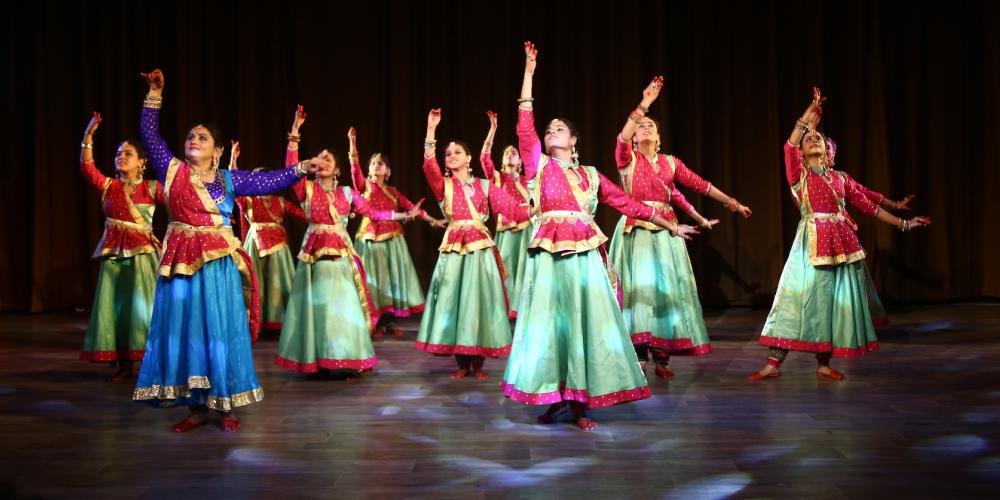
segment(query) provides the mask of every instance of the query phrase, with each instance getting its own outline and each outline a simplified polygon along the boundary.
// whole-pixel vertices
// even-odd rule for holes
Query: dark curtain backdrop
[[[803,2],[450,2],[264,2],[5,2],[2,26],[3,164],[0,168],[0,310],[38,310],[89,305],[98,267],[89,257],[102,231],[99,197],[78,175],[78,145],[91,111],[104,113],[93,150],[99,167],[110,175],[117,141],[137,135],[137,122],[145,86],[136,73],[161,67],[167,77],[161,131],[176,152],[188,127],[202,120],[218,123],[227,137],[242,141],[242,167],[280,166],[294,105],[304,103],[309,114],[301,145],[308,154],[329,147],[345,154],[347,127],[357,126],[362,159],[377,149],[392,158],[393,182],[412,198],[431,197],[419,166],[427,109],[442,106],[441,144],[458,137],[478,148],[489,126],[483,111],[494,108],[501,115],[495,155],[514,140],[514,119],[523,66],[522,41],[534,40],[541,50],[534,89],[539,130],[553,116],[567,116],[579,124],[581,159],[617,179],[613,163],[614,139],[651,76],[664,74],[667,86],[651,112],[662,123],[663,148],[754,210],[752,220],[739,220],[713,201],[687,192],[700,211],[723,222],[688,245],[705,306],[769,305],[798,220],[783,174],[781,147],[816,84],[829,96],[823,128],[839,142],[838,168],[895,199],[916,192],[915,212],[935,219],[929,230],[905,234],[869,219],[861,223],[860,234],[877,287],[888,303],[914,303],[1000,297],[997,234],[1000,201],[997,156],[1000,107],[1000,8],[994,2],[950,2],[923,9],[910,2],[833,1]],[[426,285],[442,233],[419,222],[406,227],[407,241]],[[602,207],[598,220],[609,236],[618,215]],[[295,250],[303,227],[296,226],[292,237]],[[161,207],[156,224],[162,229],[166,215]],[[343,155],[341,182],[349,182]]]

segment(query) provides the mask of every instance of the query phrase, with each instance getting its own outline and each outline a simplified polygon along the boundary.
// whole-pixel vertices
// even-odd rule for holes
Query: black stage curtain
[[[753,219],[740,221],[715,202],[687,192],[698,209],[723,223],[687,246],[705,306],[769,305],[799,217],[783,176],[781,147],[816,84],[829,96],[823,128],[839,142],[838,167],[894,199],[916,192],[915,212],[935,219],[930,229],[905,235],[872,220],[861,221],[860,234],[876,284],[887,303],[916,303],[1000,297],[1000,267],[997,262],[998,168],[992,161],[1000,142],[996,120],[1000,113],[1000,8],[993,2],[937,3],[933,9],[873,1],[748,2],[415,2],[363,1],[351,6],[341,2],[5,2],[3,28],[4,165],[0,170],[0,310],[39,310],[89,305],[98,268],[89,257],[103,228],[98,196],[78,175],[78,142],[92,110],[104,113],[93,151],[101,169],[110,175],[115,144],[124,137],[134,137],[145,86],[136,73],[162,67],[167,78],[161,131],[176,152],[188,127],[202,120],[219,124],[227,137],[241,140],[244,167],[279,167],[295,103],[304,103],[309,114],[301,145],[306,154],[330,147],[341,153],[342,182],[349,182],[345,157],[348,126],[357,126],[362,160],[377,149],[392,158],[393,182],[412,198],[429,197],[427,207],[437,213],[420,169],[426,114],[430,107],[443,107],[440,144],[459,137],[478,149],[489,125],[483,111],[498,110],[501,121],[494,154],[515,140],[514,119],[523,66],[522,41],[535,40],[541,52],[534,85],[539,130],[554,116],[567,116],[579,125],[581,159],[617,179],[612,155],[617,133],[652,75],[664,74],[667,86],[651,112],[661,123],[664,149],[754,210]],[[435,262],[441,233],[418,221],[405,229],[410,248],[426,285]],[[609,236],[618,215],[602,207],[598,221]],[[166,210],[159,208],[157,225],[163,228]],[[295,249],[302,226],[292,232]]]

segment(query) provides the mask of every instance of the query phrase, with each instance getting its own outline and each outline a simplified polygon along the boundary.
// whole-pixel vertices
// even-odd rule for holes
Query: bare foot
[[[450,378],[455,379],[460,379],[466,377],[468,374],[468,370],[464,368],[460,368],[451,373]]]

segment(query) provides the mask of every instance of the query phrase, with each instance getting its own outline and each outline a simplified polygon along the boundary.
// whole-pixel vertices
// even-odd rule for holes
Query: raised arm
[[[813,99],[796,124],[791,133],[787,142],[793,146],[798,146],[804,134],[810,129],[814,130],[821,120],[822,114],[822,104],[825,102],[826,98],[822,96],[819,87],[813,87]]]
[[[655,76],[644,90],[641,101],[637,108],[631,112],[622,129],[619,135],[622,141],[630,145],[637,126],[640,122],[649,112],[649,108],[657,98],[663,85],[663,76]]]
[[[357,133],[355,127],[350,127],[348,133],[349,144],[348,159],[350,164],[352,184],[355,189],[363,193],[366,188],[366,177],[363,171],[360,163],[359,154],[356,143]]]
[[[537,172],[541,156],[542,146],[537,134],[534,122],[532,89],[534,72],[536,68],[538,51],[532,42],[528,41],[524,43],[525,57],[525,67],[520,98],[518,99],[519,109],[516,131],[518,138],[519,152],[522,159],[525,179],[530,180],[534,178]]]
[[[286,158],[285,163],[286,167],[293,165],[298,162],[298,154],[299,142],[301,138],[300,128],[304,123],[306,119],[306,113],[302,105],[298,105],[294,115],[290,131],[287,136]]]
[[[427,121],[427,125],[424,146],[424,158],[423,169],[429,185],[436,199],[440,202],[444,197],[444,178],[439,165],[436,159],[436,138],[435,140],[436,128],[441,120],[441,108],[434,108],[429,111]]]
[[[230,161],[228,167],[229,170],[238,170],[238,157],[240,156],[240,152],[239,141],[231,140],[231,150]]]
[[[497,126],[498,116],[495,112],[488,110],[486,114],[490,122],[490,127],[485,140],[481,151],[480,160],[486,179],[492,182],[496,179],[496,169],[491,157],[491,152]]]
[[[156,69],[149,73],[140,73],[141,77],[148,83],[149,89],[144,102],[140,118],[140,139],[147,154],[148,162],[152,167],[157,178],[161,182],[165,182],[166,173],[173,156],[159,131],[159,113],[162,103],[162,93],[165,82],[162,70]]]
[[[85,179],[96,189],[102,191],[107,185],[109,178],[103,175],[97,168],[94,162],[92,149],[93,143],[93,135],[97,130],[102,119],[99,113],[94,112],[85,130],[81,144],[80,163],[81,172]]]

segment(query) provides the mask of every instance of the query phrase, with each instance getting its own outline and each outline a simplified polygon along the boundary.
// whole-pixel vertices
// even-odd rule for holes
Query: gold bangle
[[[81,142],[80,147],[86,149],[92,149],[92,143],[87,143]]]

